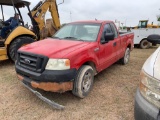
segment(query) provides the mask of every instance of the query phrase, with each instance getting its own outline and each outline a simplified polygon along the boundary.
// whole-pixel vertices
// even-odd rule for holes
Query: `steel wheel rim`
[[[92,76],[90,72],[87,72],[84,76],[82,86],[83,84],[82,88],[84,92],[86,92],[90,89],[92,78]]]
[[[126,64],[129,60],[129,55],[130,57],[129,50],[126,52],[125,59]]]
[[[149,43],[145,41],[143,44],[145,46],[149,45],[147,44]]]

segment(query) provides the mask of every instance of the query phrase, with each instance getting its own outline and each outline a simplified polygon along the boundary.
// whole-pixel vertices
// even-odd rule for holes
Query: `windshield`
[[[78,41],[80,40],[85,41],[96,41],[98,33],[100,28],[100,24],[90,24],[86,23],[88,24],[82,23],[84,24],[70,24],[66,25],[57,32],[53,37],[59,39],[66,39]]]

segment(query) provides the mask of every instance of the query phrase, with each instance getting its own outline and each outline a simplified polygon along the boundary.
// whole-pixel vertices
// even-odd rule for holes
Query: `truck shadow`
[[[81,106],[84,101],[86,102],[87,100],[85,99],[90,99],[94,96],[96,95],[92,94],[96,91],[94,88],[98,89],[97,88],[98,86],[106,82],[105,78],[106,76],[106,72],[111,71],[113,70],[111,69],[115,69],[118,66],[123,66],[118,63],[116,63],[111,66],[113,67],[110,67],[107,69],[101,72],[97,75],[95,77],[93,89],[92,89],[88,96],[83,99],[80,98],[75,96],[75,95],[72,94],[72,91],[70,91],[63,93],[46,92],[44,91],[38,90],[41,94],[50,100],[55,102],[61,105],[65,106],[65,109],[69,109],[74,106],[76,107],[77,106]],[[53,108],[46,103],[42,103],[44,104],[39,104],[37,105],[42,105],[42,108],[44,105],[49,109],[57,110]],[[36,95],[35,97],[37,97]],[[39,99],[38,97],[37,99]]]
[[[15,64],[10,60],[6,60],[4,61],[0,61],[0,68],[3,67],[4,67],[7,66],[5,67],[10,66]]]
[[[106,72],[116,68],[118,66],[122,66],[118,63],[116,63],[112,65],[112,67],[110,67],[107,69],[101,72],[97,75],[96,74],[93,88],[88,96],[83,99],[80,98],[73,95],[72,92],[73,91],[69,91],[64,93],[61,93],[47,92],[40,90],[38,90],[41,94],[50,100],[55,102],[61,105],[65,106],[65,109],[69,109],[74,106],[76,107],[77,106],[81,106],[83,102],[87,100],[85,99],[90,99],[94,96],[93,93],[95,92],[94,88],[98,89],[97,88],[96,86],[99,86],[99,84],[102,84],[107,81],[104,79],[106,76]],[[57,110],[54,108],[53,108],[46,103],[44,102],[43,104],[39,104],[37,105],[42,105],[42,107],[45,106],[49,109]],[[38,98],[36,99],[39,99],[36,95],[34,96]],[[102,79],[104,80],[99,80]]]

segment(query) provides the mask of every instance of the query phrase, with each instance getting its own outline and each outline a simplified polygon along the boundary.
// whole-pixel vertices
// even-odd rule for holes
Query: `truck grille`
[[[17,64],[22,67],[29,70],[40,73],[43,72],[48,61],[48,57],[43,56],[41,55],[37,55],[28,53],[20,52],[18,50],[17,59]]]

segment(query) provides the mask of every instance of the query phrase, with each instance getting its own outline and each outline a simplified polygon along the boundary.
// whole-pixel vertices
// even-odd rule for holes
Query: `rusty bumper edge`
[[[65,107],[64,106],[57,103],[53,101],[52,101],[49,99],[45,97],[39,92],[33,89],[29,86],[22,82],[24,86],[30,90],[32,92],[38,97],[42,100],[47,103],[54,108],[61,110],[63,110]]]
[[[73,82],[72,81],[70,82],[54,83],[56,82],[41,82],[39,83],[31,80],[30,82],[29,80],[29,82],[33,88],[38,88],[45,91],[57,92],[62,93],[66,91],[72,90],[73,88]],[[23,82],[25,78],[22,76],[18,74],[17,75],[18,79],[22,81]]]

